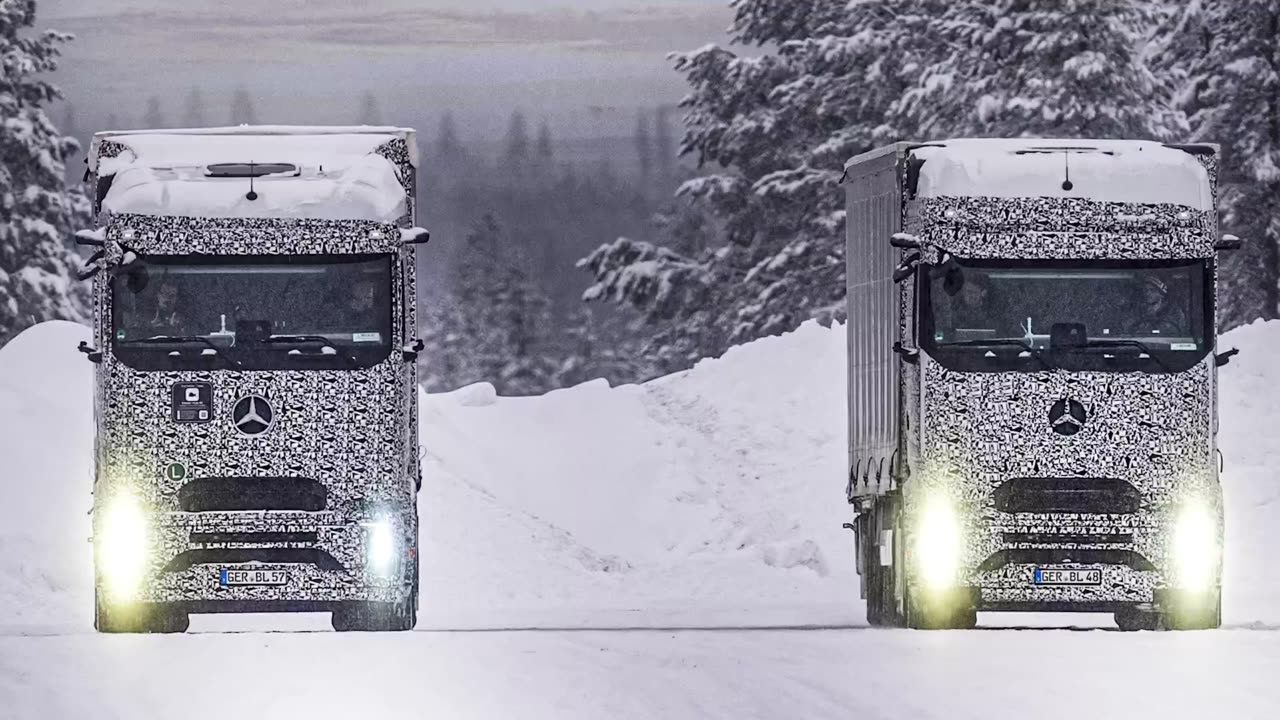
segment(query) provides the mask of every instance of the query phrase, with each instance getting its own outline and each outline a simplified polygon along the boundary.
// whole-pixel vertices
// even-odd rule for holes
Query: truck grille
[[[212,545],[295,544],[315,544],[318,540],[318,533],[314,531],[280,531],[258,532],[197,532],[190,532],[189,539],[192,544]]]
[[[1134,541],[1131,533],[1096,534],[1056,533],[1039,532],[1035,533],[1007,532],[1003,534],[1003,539],[1006,544],[1059,544],[1092,545],[1113,545],[1130,544]]]
[[[1034,549],[1010,549],[998,551],[990,556],[978,567],[983,572],[996,570],[1011,564],[1056,565],[1060,564],[1105,565],[1125,566],[1141,571],[1151,571],[1156,569],[1146,557],[1135,551],[1114,549],[1089,549],[1038,548]]]
[[[187,550],[174,557],[166,566],[164,570],[171,573],[183,572],[197,565],[230,565],[257,562],[271,564],[296,564],[313,565],[322,570],[329,571],[341,571],[345,569],[340,562],[327,552],[317,548],[257,547],[238,547],[234,548],[211,548]]]
[[[199,478],[187,483],[179,490],[178,497],[181,509],[185,512],[254,511],[262,510],[319,512],[325,509],[327,504],[327,490],[324,485],[313,479],[294,477],[225,477],[221,478]]]
[[[1136,488],[1127,481],[1111,478],[1074,477],[1070,478],[1014,478],[999,486],[993,494],[997,510],[1010,513],[1084,513],[1135,514],[1140,508],[1140,495]]]

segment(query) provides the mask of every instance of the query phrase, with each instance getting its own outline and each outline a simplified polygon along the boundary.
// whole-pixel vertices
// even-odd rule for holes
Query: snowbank
[[[809,324],[786,336],[758,341],[682,373],[639,386],[610,388],[602,380],[536,398],[500,398],[484,385],[423,398],[424,491],[421,503],[423,534],[423,627],[616,626],[861,623],[851,537],[840,525],[849,518],[843,495],[845,450],[843,330]],[[0,458],[0,626],[90,626],[92,601],[88,515],[91,477],[91,364],[73,349],[88,330],[68,323],[48,323],[28,330],[0,351]],[[1274,402],[1280,322],[1243,327],[1224,338],[1221,345],[1243,350],[1221,373],[1222,445],[1227,464],[1228,554],[1225,620],[1231,624],[1280,622],[1280,568],[1269,560],[1272,530],[1280,520],[1280,484],[1267,469],[1280,465],[1280,437],[1257,432],[1280,424],[1280,403]]]

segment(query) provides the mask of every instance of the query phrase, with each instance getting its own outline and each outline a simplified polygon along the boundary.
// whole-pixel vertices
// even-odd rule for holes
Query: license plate
[[[287,581],[287,574],[285,570],[262,570],[222,569],[220,577],[220,585],[225,586],[264,585],[284,585]]]
[[[1035,568],[1033,582],[1037,585],[1101,585],[1102,571],[1098,569],[1047,569]]]

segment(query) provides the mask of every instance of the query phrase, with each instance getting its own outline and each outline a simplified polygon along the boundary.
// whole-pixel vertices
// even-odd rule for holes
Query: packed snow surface
[[[1177,204],[1199,211],[1213,210],[1212,189],[1206,169],[1189,153],[1150,141],[1027,139],[965,139],[941,141],[942,147],[921,147],[912,153],[925,161],[920,171],[918,194],[923,197],[986,197],[1027,198],[1032,197],[1077,198],[1114,202]],[[1067,190],[1062,182],[1069,178],[1072,186]]]
[[[1280,696],[1280,564],[1274,563],[1274,529],[1280,525],[1280,436],[1265,429],[1279,426],[1280,323],[1259,323],[1231,332],[1220,345],[1243,350],[1221,371],[1222,447],[1226,459],[1227,559],[1223,632],[1131,634],[1053,630],[952,632],[866,630],[845,520],[844,330],[807,325],[786,336],[755,342],[680,374],[639,386],[611,388],[601,380],[536,398],[499,398],[487,384],[422,399],[425,486],[421,498],[424,607],[417,634],[207,634],[206,630],[327,629],[324,616],[195,617],[190,636],[102,636],[93,633],[89,513],[92,471],[91,366],[74,348],[89,332],[66,322],[29,328],[0,352],[0,718],[262,717],[637,718],[932,718],[1077,717],[1083,707],[1102,717],[1271,717]],[[1109,626],[1109,619],[1087,616],[982,616],[981,625]]]
[[[166,131],[100,134],[94,138],[93,158],[102,140],[109,139],[129,148],[117,157],[97,158],[95,166],[101,176],[115,175],[102,207],[112,213],[221,217],[345,219],[395,222],[407,212],[406,192],[394,166],[373,150],[395,138],[413,139],[412,131],[389,128],[335,128],[329,130],[270,126],[189,131]],[[255,200],[248,199],[249,179],[208,177],[207,168],[214,163],[290,164],[298,170],[254,179]]]

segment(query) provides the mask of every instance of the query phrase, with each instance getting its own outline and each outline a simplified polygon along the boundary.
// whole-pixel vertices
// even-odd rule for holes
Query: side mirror
[[[102,361],[103,353],[100,351],[88,345],[87,341],[81,341],[78,347],[79,351],[87,355],[89,360],[95,363],[101,363]]]
[[[74,234],[75,243],[79,246],[105,247],[105,235],[103,229],[93,230],[81,229]]]
[[[919,361],[919,349],[909,349],[904,347],[901,342],[895,342],[892,348],[894,353],[902,357],[903,360],[909,364],[916,365]]]
[[[893,247],[905,249],[918,249],[922,247],[922,243],[913,235],[906,233],[896,233],[890,237],[890,243]]]
[[[420,244],[425,245],[430,241],[431,235],[429,231],[423,228],[417,227],[410,229],[401,229],[401,241],[403,245]]]
[[[1239,354],[1240,351],[1236,348],[1234,348],[1226,352],[1220,353],[1215,356],[1215,362],[1217,367],[1221,367],[1229,364],[1231,358]]]
[[[416,362],[419,354],[424,349],[425,345],[424,341],[420,339],[416,339],[402,347],[402,357],[405,362]]]
[[[1237,236],[1229,234],[1224,234],[1221,239],[1214,243],[1214,249],[1217,251],[1224,251],[1237,250],[1242,247],[1243,241]]]
[[[104,256],[104,250],[98,250],[88,259],[77,274],[77,278],[81,281],[87,280],[97,275],[103,269],[99,262]]]
[[[913,274],[921,258],[920,252],[913,252],[905,258],[894,272],[892,277],[895,284],[903,282]]]

